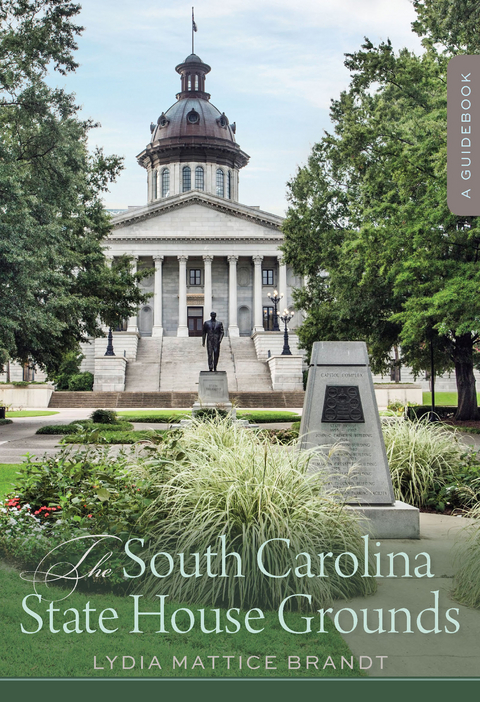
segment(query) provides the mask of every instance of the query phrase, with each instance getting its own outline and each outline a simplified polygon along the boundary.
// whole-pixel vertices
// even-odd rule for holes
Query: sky
[[[421,52],[420,38],[410,30],[416,14],[409,0],[288,0],[195,0],[195,51],[212,69],[207,78],[206,89],[211,95],[211,102],[237,124],[236,140],[250,156],[250,162],[240,173],[240,202],[283,216],[287,207],[287,183],[306,162],[314,144],[330,129],[329,106],[349,84],[349,73],[343,64],[345,54],[359,49],[365,36],[375,43],[389,39],[397,50],[404,47]],[[50,81],[75,93],[83,118],[92,118],[101,125],[91,132],[89,145],[123,156],[125,169],[105,197],[106,208],[119,208],[146,204],[146,171],[137,164],[136,157],[150,140],[150,123],[175,102],[175,95],[180,89],[180,77],[173,69],[191,53],[191,2],[180,0],[79,0],[83,7],[77,22],[86,28],[78,41],[77,61],[80,65],[75,74],[66,77],[52,76]]]

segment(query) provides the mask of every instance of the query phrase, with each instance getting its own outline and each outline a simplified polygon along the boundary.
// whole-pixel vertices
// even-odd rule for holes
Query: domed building
[[[224,326],[227,342],[221,347],[224,363],[228,346],[232,354],[241,347],[243,357],[262,362],[271,387],[266,361],[268,354],[280,353],[284,341],[281,332],[273,331],[274,309],[271,297],[275,290],[284,295],[278,313],[292,303],[292,288],[301,284],[284,263],[279,247],[282,242],[281,217],[239,202],[239,171],[248,165],[249,158],[236,141],[236,124],[210,102],[210,95],[206,90],[206,77],[212,69],[193,53],[175,68],[180,77],[181,87],[174,104],[160,114],[157,120],[150,125],[150,141],[137,157],[138,163],[147,171],[147,205],[132,208],[113,216],[113,228],[106,247],[106,255],[111,259],[126,254],[133,258],[135,268],[152,272],[141,281],[141,287],[152,294],[149,302],[140,308],[137,316],[126,321],[123,329],[115,333],[114,350],[127,358],[126,390],[140,389],[140,367],[136,379],[132,363],[148,357],[147,348],[153,349],[164,358],[166,353],[174,355],[175,344],[169,337],[201,337],[203,324],[213,309]],[[99,356],[106,341],[101,339],[82,348],[87,357],[83,368],[93,371],[95,355]],[[163,368],[159,382],[160,390],[167,382]],[[302,320],[294,318],[290,324],[291,330]],[[181,355],[185,356],[189,344],[183,344]],[[231,340],[245,338],[244,346]],[[246,351],[250,346],[255,359]],[[291,342],[296,351],[296,336]]]

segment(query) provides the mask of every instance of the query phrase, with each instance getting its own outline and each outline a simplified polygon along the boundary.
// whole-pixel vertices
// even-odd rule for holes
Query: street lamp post
[[[269,293],[268,292],[268,296],[274,304],[273,327],[273,331],[280,331],[278,320],[278,313],[277,309],[280,301],[283,297],[283,293],[279,294],[277,290],[274,290],[273,294]]]
[[[290,311],[287,309],[285,309],[283,314],[280,318],[284,325],[284,344],[281,356],[282,355],[292,355],[289,345],[288,340],[288,329],[287,325],[294,316],[294,311]]]
[[[106,351],[104,355],[107,356],[115,356],[113,345],[113,334],[111,326],[109,329],[108,336],[108,341]]]

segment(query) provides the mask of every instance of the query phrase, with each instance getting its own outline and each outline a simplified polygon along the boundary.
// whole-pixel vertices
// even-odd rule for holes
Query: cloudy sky
[[[195,52],[213,68],[207,79],[207,89],[211,94],[211,102],[237,124],[237,142],[250,156],[250,163],[240,174],[240,201],[282,215],[286,207],[286,183],[306,160],[313,145],[329,127],[329,104],[348,84],[348,71],[343,67],[344,54],[359,49],[365,35],[375,43],[390,38],[394,46],[420,51],[420,39],[410,31],[415,14],[410,0],[244,0],[195,0],[195,15],[198,31],[195,35]],[[91,134],[90,144],[102,146],[107,153],[116,153],[125,157],[125,169],[105,200],[108,208],[123,208],[146,203],[146,174],[134,158],[150,140],[149,124],[173,104],[180,85],[180,78],[174,69],[191,51],[191,0],[80,0],[82,7],[80,22],[85,28],[76,54],[80,66],[75,75],[64,78],[57,75],[55,82],[76,93],[84,117],[91,117],[102,125]]]

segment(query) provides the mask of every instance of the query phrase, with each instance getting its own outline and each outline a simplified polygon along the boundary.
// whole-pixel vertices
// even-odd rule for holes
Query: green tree
[[[145,298],[136,285],[140,275],[131,275],[128,259],[123,259],[111,270],[105,263],[103,244],[110,229],[110,218],[100,199],[123,167],[120,157],[103,155],[100,149],[91,154],[87,147],[87,135],[95,125],[92,121],[80,119],[73,95],[47,85],[45,78],[50,66],[63,75],[78,68],[73,56],[75,39],[83,29],[73,22],[81,7],[65,0],[7,0],[0,3],[0,348],[11,357],[22,362],[30,360],[51,372],[57,369],[66,352],[78,348],[78,342],[89,336],[103,336],[102,323],[111,325],[131,315]]]
[[[350,88],[332,103],[333,134],[327,134],[314,149],[308,163],[289,185],[290,206],[284,226],[286,258],[298,274],[309,275],[307,290],[297,293],[297,303],[307,309],[307,319],[299,334],[307,349],[317,339],[366,339],[376,370],[387,367],[391,346],[402,346],[403,359],[418,371],[427,368],[432,343],[438,372],[455,367],[459,400],[457,419],[478,418],[473,370],[480,323],[480,288],[479,235],[477,218],[460,219],[449,212],[446,197],[446,69],[449,56],[428,45],[425,53],[419,57],[404,49],[396,55],[389,41],[376,47],[367,40],[360,51],[347,57],[346,64],[352,73]]]

